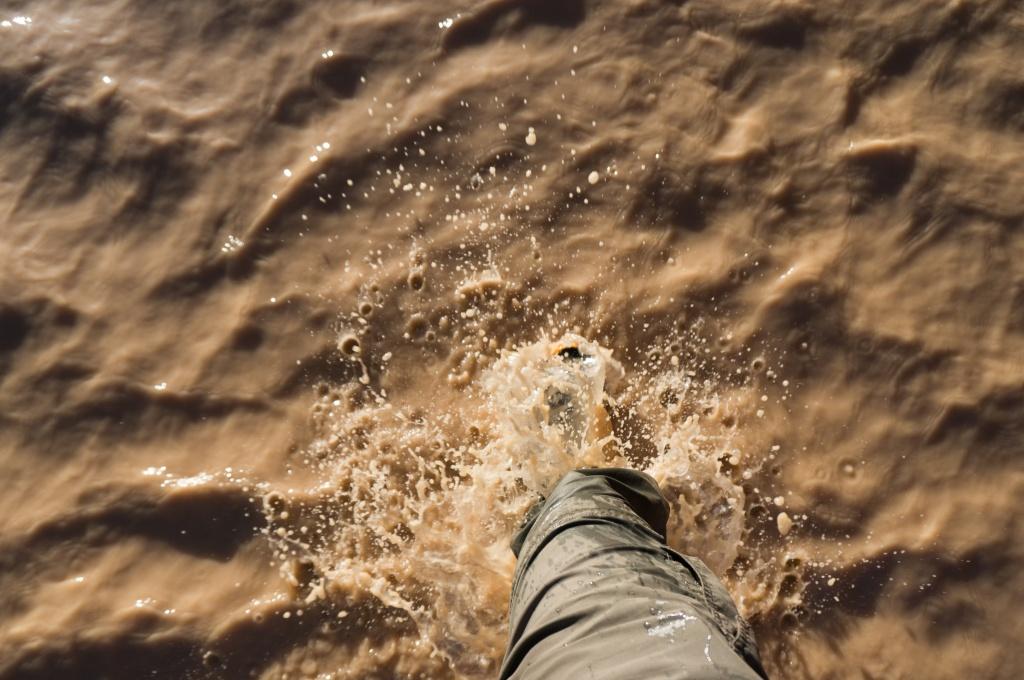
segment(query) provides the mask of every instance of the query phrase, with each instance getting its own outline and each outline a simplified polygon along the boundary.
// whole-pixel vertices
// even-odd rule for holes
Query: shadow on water
[[[478,9],[454,20],[442,38],[442,48],[446,51],[452,51],[489,42],[497,34],[518,33],[534,26],[550,26],[558,28],[571,28],[581,23],[586,18],[586,9],[583,0],[567,0],[560,2],[550,2],[546,0],[497,0],[483,5]]]

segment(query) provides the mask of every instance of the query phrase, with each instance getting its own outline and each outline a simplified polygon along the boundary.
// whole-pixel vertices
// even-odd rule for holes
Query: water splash
[[[269,537],[296,602],[324,608],[331,618],[357,612],[381,635],[402,641],[402,658],[417,659],[455,677],[482,677],[494,672],[505,644],[508,590],[514,563],[507,543],[524,511],[571,469],[586,466],[630,465],[644,468],[659,480],[674,509],[669,541],[700,554],[722,572],[737,558],[744,528],[744,490],[723,466],[723,457],[742,462],[728,435],[706,433],[700,414],[717,399],[681,367],[626,382],[623,367],[607,348],[572,333],[554,340],[546,338],[500,353],[467,389],[477,396],[460,412],[427,413],[402,407],[356,381],[324,392],[314,409],[315,437],[305,457],[314,482],[303,490],[272,491],[263,499]],[[623,420],[643,418],[655,453],[645,458],[637,454],[638,442],[623,433]],[[655,629],[669,635],[687,620],[670,617]]]

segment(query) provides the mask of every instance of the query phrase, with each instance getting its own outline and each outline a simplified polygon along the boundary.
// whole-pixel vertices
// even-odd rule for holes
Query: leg
[[[624,469],[585,469],[566,474],[548,498],[526,521],[511,543],[519,560],[513,583],[510,617],[510,643],[499,677],[519,680],[677,678],[755,680],[765,677],[751,633],[718,579],[698,560],[679,555],[666,546],[664,533],[669,509],[654,480],[642,473]]]

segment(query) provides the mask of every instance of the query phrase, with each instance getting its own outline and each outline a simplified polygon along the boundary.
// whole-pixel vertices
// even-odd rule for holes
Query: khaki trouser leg
[[[581,469],[565,476],[546,500],[531,512],[511,544],[519,560],[514,577],[510,615],[510,642],[499,677],[520,680],[596,679],[605,680],[680,678],[755,680],[765,677],[751,632],[719,580],[699,560],[673,552],[664,544],[668,506],[653,479],[635,470],[613,469]]]

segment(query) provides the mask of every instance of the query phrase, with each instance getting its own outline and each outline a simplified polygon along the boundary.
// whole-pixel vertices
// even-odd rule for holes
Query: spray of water
[[[771,557],[754,554],[743,545],[749,534],[746,480],[758,475],[759,459],[735,447],[729,428],[713,430],[704,423],[719,420],[720,398],[681,366],[630,379],[608,349],[571,333],[556,339],[546,338],[497,354],[468,390],[472,395],[463,411],[429,413],[396,405],[359,381],[324,391],[314,409],[315,436],[304,460],[312,483],[303,489],[271,490],[264,497],[266,532],[295,600],[352,642],[350,672],[388,670],[413,677],[482,677],[493,674],[504,650],[508,593],[514,562],[507,543],[525,511],[569,470],[586,466],[626,465],[645,469],[658,480],[671,503],[670,544],[700,556],[728,580],[749,615],[770,604]]]

